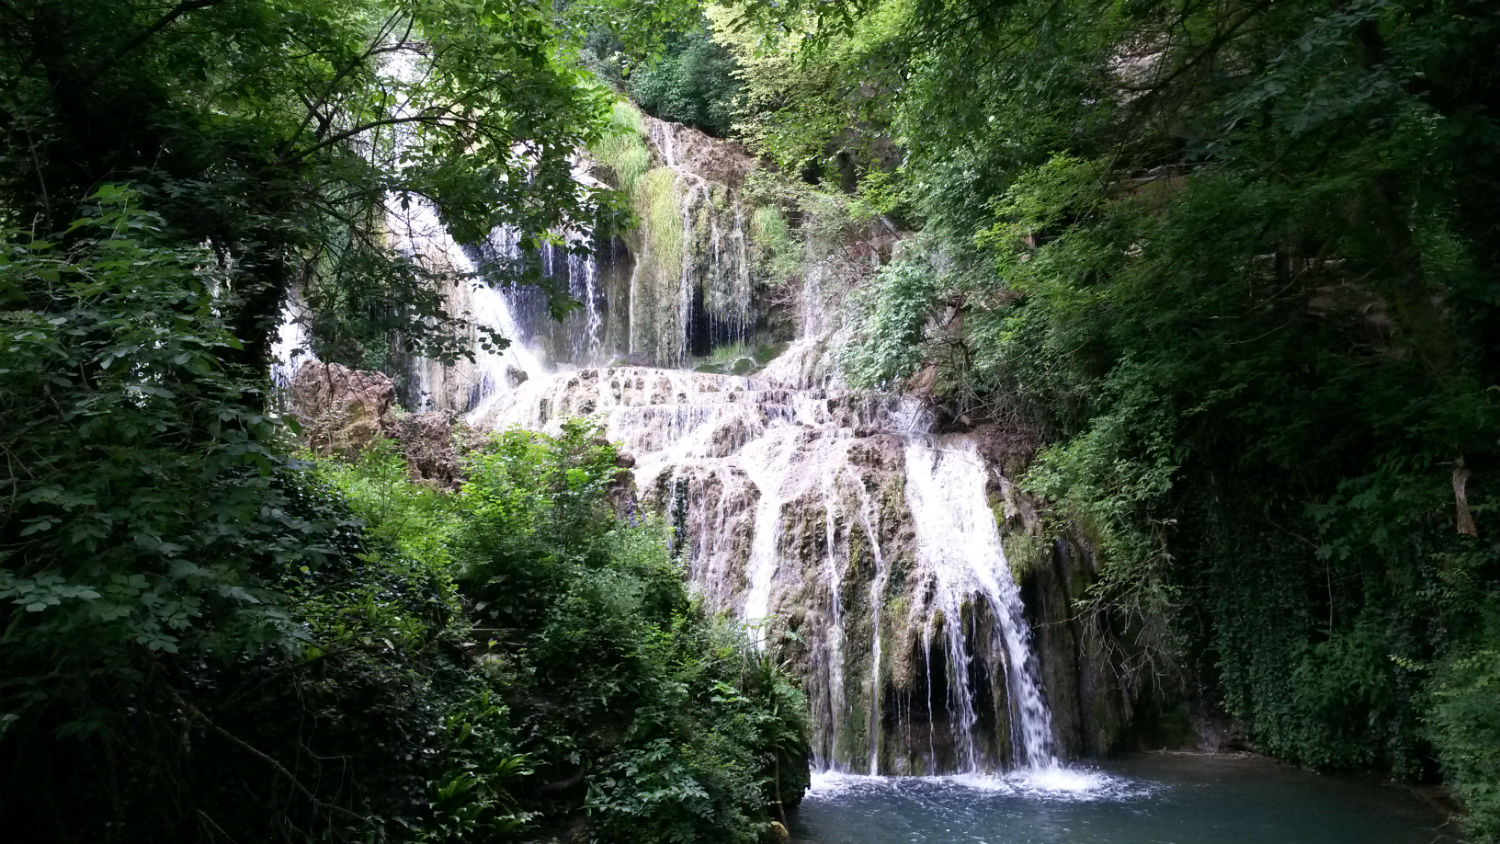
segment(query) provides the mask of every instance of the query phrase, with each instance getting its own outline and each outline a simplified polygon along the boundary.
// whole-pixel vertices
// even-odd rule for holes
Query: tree
[[[456,238],[475,243],[498,224],[514,225],[534,245],[550,230],[588,218],[598,198],[574,186],[567,157],[601,128],[606,106],[552,41],[552,21],[543,10],[525,2],[213,0],[117,3],[108,0],[22,1],[0,8],[0,68],[6,81],[0,95],[0,207],[6,224],[40,232],[62,232],[99,184],[128,183],[182,243],[209,243],[225,267],[219,307],[244,347],[237,359],[263,365],[281,305],[292,286],[364,289],[361,308],[395,312],[411,343],[438,354],[453,354],[453,320],[431,284],[432,267],[392,251],[384,238],[385,203],[432,202]],[[394,72],[418,53],[420,67]]]
[[[394,251],[385,237],[386,204],[430,204],[458,237],[473,242],[503,222],[532,240],[589,214],[598,198],[575,188],[567,158],[604,120],[603,102],[564,59],[546,12],[523,2],[333,2],[329,0],[23,1],[0,4],[0,510],[0,767],[6,832],[41,839],[190,840],[251,829],[250,837],[353,837],[418,815],[434,739],[401,745],[412,765],[372,766],[354,776],[328,759],[356,758],[355,724],[389,738],[427,735],[433,668],[407,663],[374,672],[375,659],[326,660],[311,644],[307,604],[393,595],[408,629],[441,628],[446,608],[409,598],[424,583],[371,574],[360,531],[295,463],[263,392],[271,332],[289,290],[360,291],[353,301],[429,353],[456,353],[453,322],[432,282],[443,267]],[[268,790],[242,784],[231,759],[249,764]],[[260,806],[221,799],[235,790],[264,797]],[[295,706],[289,730],[267,714]],[[427,641],[402,652],[426,659]]]

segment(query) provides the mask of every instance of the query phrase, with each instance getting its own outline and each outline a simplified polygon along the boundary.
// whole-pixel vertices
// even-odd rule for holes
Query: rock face
[[[716,140],[690,128],[648,117],[645,121],[655,166],[641,176],[631,194],[640,225],[626,236],[635,261],[629,284],[629,346],[619,351],[646,356],[655,366],[682,366],[690,357],[703,357],[718,347],[752,342],[758,318],[752,278],[749,208],[740,199],[740,187],[746,174],[755,168],[755,161],[736,145]]]
[[[411,476],[415,479],[428,481],[443,489],[456,490],[463,481],[463,463],[459,449],[455,443],[455,426],[453,416],[444,412],[427,412],[415,414],[390,414],[382,419],[382,432],[396,442],[398,450],[406,459]]]
[[[1142,689],[1120,679],[1126,674],[1118,635],[1108,614],[1079,612],[1078,605],[1097,576],[1096,557],[1084,538],[1073,536],[1046,538],[1035,505],[1003,475],[991,494],[999,500],[1008,557],[1020,585],[1052,711],[1055,738],[1062,754],[1072,757],[1100,757],[1117,748],[1128,733]]]
[[[408,414],[397,412],[395,404],[396,391],[392,379],[381,373],[356,370],[337,364],[314,362],[300,365],[292,379],[288,397],[288,407],[302,425],[304,442],[315,452],[327,456],[356,457],[381,437],[391,438],[406,459],[413,479],[429,481],[443,488],[456,489],[462,480],[462,464],[456,444],[453,416],[443,412]]]
[[[305,441],[316,453],[352,457],[368,446],[382,431],[382,419],[395,404],[395,389],[392,380],[384,374],[354,370],[336,363],[311,362],[300,366],[291,380],[288,407],[301,423]]]
[[[936,436],[916,402],[889,395],[824,388],[794,389],[770,380],[638,367],[577,370],[528,383],[472,421],[482,427],[518,425],[542,429],[568,416],[598,415],[631,457],[642,505],[665,516],[696,590],[710,606],[746,619],[769,646],[793,662],[803,677],[813,715],[815,762],[820,768],[906,774],[998,769],[1109,749],[1126,715],[1103,649],[1090,653],[1088,636],[1067,626],[1071,603],[1066,559],[1054,558],[1050,571],[1035,567],[1022,582],[1042,612],[1027,618],[1001,544],[1006,483],[973,435]],[[1016,524],[1028,531],[1018,498]]]

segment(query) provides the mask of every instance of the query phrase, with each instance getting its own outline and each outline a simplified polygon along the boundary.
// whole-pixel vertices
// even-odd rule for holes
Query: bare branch
[[[285,156],[283,161],[290,161],[305,158],[325,148],[379,127],[413,123],[429,123],[435,125],[476,125],[477,121],[471,118],[465,118],[449,113],[446,107],[441,109],[427,110],[423,114],[385,118],[364,123],[328,137],[301,151]]]
[[[316,102],[309,104],[307,114],[297,130],[289,140],[289,144],[294,144],[333,95],[339,84],[352,72],[363,65],[365,61],[376,55],[401,49],[407,44],[415,22],[411,18],[407,18],[407,28],[402,37],[393,44],[386,42],[386,37],[398,24],[401,17],[401,12],[393,12],[383,23],[364,51],[338,71],[328,83],[323,93]],[[326,118],[320,121],[319,136],[325,131],[330,119]]]

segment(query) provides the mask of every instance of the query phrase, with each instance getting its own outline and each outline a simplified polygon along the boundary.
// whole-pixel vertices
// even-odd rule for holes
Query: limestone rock
[[[288,406],[303,427],[303,440],[316,454],[354,459],[381,437],[391,438],[406,459],[412,477],[448,489],[456,489],[462,481],[461,449],[455,444],[455,423],[451,414],[443,412],[404,414],[396,408],[394,383],[383,373],[355,370],[339,364],[315,362],[302,365],[292,382]]]
[[[355,370],[336,363],[310,362],[300,367],[292,381],[288,406],[303,427],[304,440],[314,452],[324,455],[355,456],[382,434],[382,419],[395,403],[395,388],[390,378],[380,373]]]
[[[454,440],[454,421],[448,413],[427,412],[416,414],[389,414],[382,421],[382,432],[396,442],[399,450],[406,458],[412,478],[428,481],[445,489],[457,489],[462,481],[462,461]]]

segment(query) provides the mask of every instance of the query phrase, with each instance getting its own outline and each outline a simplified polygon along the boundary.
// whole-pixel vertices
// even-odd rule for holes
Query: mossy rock
[[[752,355],[755,362],[761,365],[767,364],[784,353],[790,344],[786,342],[765,343],[756,347]]]

